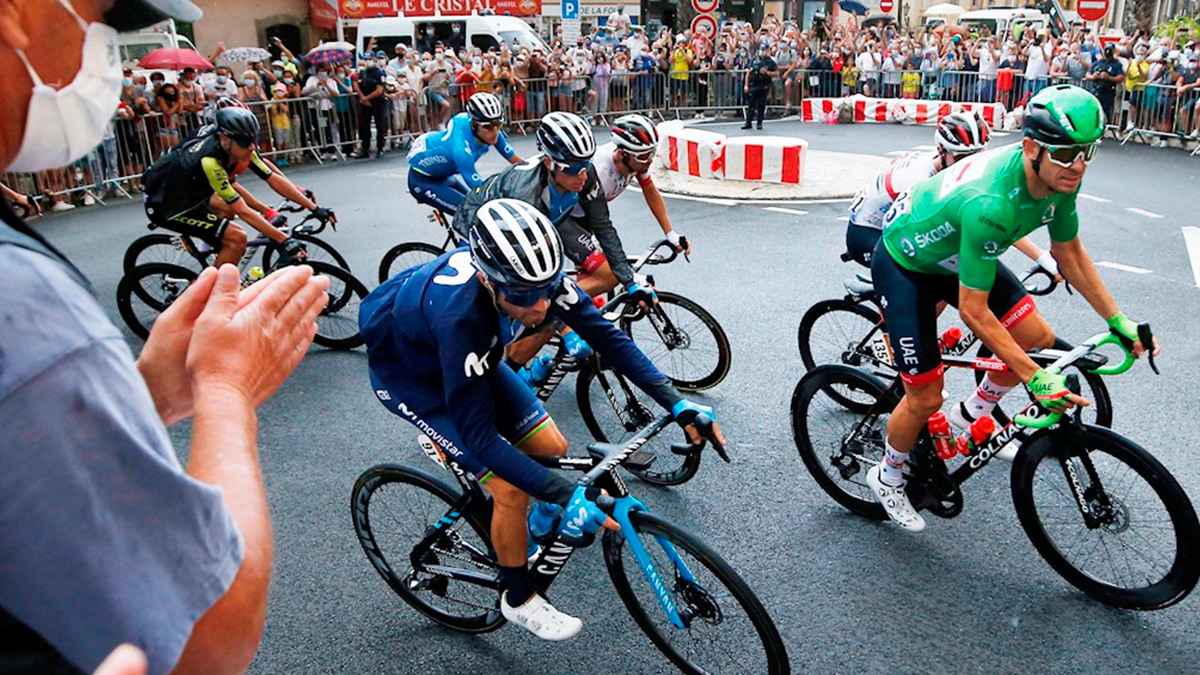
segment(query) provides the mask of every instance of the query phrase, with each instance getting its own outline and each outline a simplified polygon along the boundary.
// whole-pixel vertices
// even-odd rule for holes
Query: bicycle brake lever
[[[1153,334],[1150,325],[1147,323],[1138,324],[1138,338],[1146,352],[1148,357],[1148,362],[1153,371],[1157,375],[1161,373],[1155,363],[1153,351],[1154,347]]]

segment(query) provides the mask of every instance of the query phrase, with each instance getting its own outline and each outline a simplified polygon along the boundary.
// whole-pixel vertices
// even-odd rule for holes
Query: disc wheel
[[[1107,429],[1092,426],[1062,428],[1035,436],[1019,456],[1011,474],[1012,495],[1019,520],[1038,552],[1063,578],[1092,597],[1115,607],[1142,610],[1160,609],[1178,603],[1191,592],[1200,577],[1200,524],[1190,501],[1174,477],[1154,457],[1133,442]],[[1077,490],[1094,521],[1088,523],[1078,502]]]
[[[649,513],[634,511],[629,514],[633,532],[606,532],[603,541],[605,560],[614,586],[632,617],[660,651],[682,672],[691,675],[746,674],[782,675],[791,672],[786,650],[774,623],[754,593],[730,566],[704,543],[689,533]],[[626,540],[627,536],[636,536],[646,551],[654,567],[653,584],[647,577]],[[679,628],[670,621],[659,600],[660,594],[667,596],[682,620],[683,628]]]
[[[386,252],[381,261],[379,269],[379,282],[383,283],[399,272],[431,261],[444,254],[444,250],[434,245],[422,242],[405,242],[394,247]]]
[[[652,399],[622,376],[611,370],[601,370],[594,359],[592,364],[582,369],[577,378],[577,403],[585,423],[595,440],[608,443],[622,443],[655,420],[657,405]],[[628,470],[634,475],[649,483],[665,486],[678,485],[688,481],[696,474],[701,462],[701,452],[678,455],[672,452],[669,431],[665,431],[647,441],[643,448],[656,454],[655,462],[646,470]],[[686,438],[681,436],[677,442],[685,442]]]
[[[678,389],[689,392],[702,391],[716,386],[728,375],[731,361],[731,347],[723,328],[707,311],[695,302],[671,292],[657,291],[658,305],[648,312],[638,311],[635,318],[623,314],[619,325],[635,342],[645,355],[669,377]]]
[[[421,614],[442,625],[467,633],[481,633],[495,630],[505,623],[498,606],[499,597],[496,587],[497,571],[487,523],[475,513],[464,513],[451,525],[445,526],[432,547],[414,561],[412,553],[419,543],[460,500],[460,492],[429,474],[404,466],[386,464],[373,467],[359,476],[351,494],[351,512],[356,534],[368,560],[393,591]]]

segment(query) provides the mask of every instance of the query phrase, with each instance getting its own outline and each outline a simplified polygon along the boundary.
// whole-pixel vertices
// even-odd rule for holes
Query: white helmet
[[[503,107],[500,101],[495,95],[485,92],[480,92],[472,95],[468,100],[466,107],[472,122],[483,124],[497,121],[501,121],[505,118]]]
[[[990,134],[990,129],[978,112],[960,111],[946,116],[938,122],[935,134],[938,146],[951,154],[959,156],[973,154],[983,150],[987,146]]]
[[[562,245],[557,230],[541,211],[526,202],[515,199],[504,198],[486,202],[476,213],[468,238],[474,264],[491,280],[500,284],[533,287],[544,286],[557,278],[563,267]]]
[[[542,122],[536,133],[539,148],[552,160],[561,164],[573,165],[590,161],[594,156],[596,147],[592,128],[578,115],[562,111],[550,113],[542,118]]]
[[[611,133],[612,139],[616,146],[634,154],[641,154],[656,149],[659,142],[659,138],[656,127],[648,118],[638,114],[630,114],[616,118],[611,127]]]

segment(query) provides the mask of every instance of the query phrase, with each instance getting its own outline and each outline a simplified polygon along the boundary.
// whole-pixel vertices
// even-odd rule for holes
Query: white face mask
[[[23,50],[15,50],[34,83],[23,140],[17,156],[7,168],[12,171],[36,171],[62,167],[84,156],[99,144],[120,100],[123,75],[117,47],[117,30],[101,23],[87,24],[75,11],[68,0],[58,0],[70,11],[85,34],[80,70],[73,81],[59,91],[45,85],[30,64]]]

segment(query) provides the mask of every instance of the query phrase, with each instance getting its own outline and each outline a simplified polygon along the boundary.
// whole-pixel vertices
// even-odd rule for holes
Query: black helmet
[[[560,164],[573,165],[588,162],[593,158],[596,148],[594,136],[590,127],[580,116],[566,112],[553,112],[543,117],[541,125],[537,129],[536,136],[539,148],[552,160]]]
[[[480,92],[471,96],[468,100],[466,108],[472,122],[479,124],[485,124],[498,121],[503,121],[505,116],[501,102],[495,95],[485,92]]]
[[[562,244],[557,230],[541,211],[524,201],[504,198],[487,202],[477,212],[468,235],[468,239],[474,263],[491,281],[501,284],[528,287],[544,286],[554,281],[562,270],[563,263]]]
[[[244,146],[248,145],[257,141],[260,127],[257,117],[248,108],[231,106],[220,109],[216,112],[216,125],[220,133],[225,134],[235,141]]]

